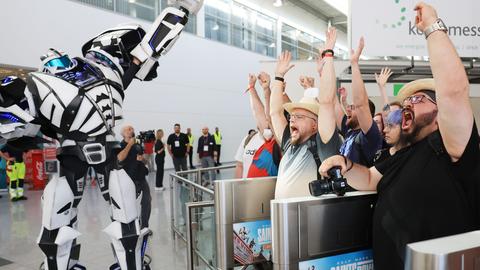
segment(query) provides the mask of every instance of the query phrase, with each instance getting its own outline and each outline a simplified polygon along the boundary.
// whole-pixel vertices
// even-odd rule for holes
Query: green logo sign
[[[406,19],[405,13],[407,9],[402,5],[400,3],[401,0],[392,0],[394,1],[396,6],[400,12],[399,11],[398,19],[387,22],[383,22],[378,19],[376,21],[377,24],[382,25],[382,26],[384,29],[388,29],[389,28],[394,29],[401,26],[405,21]]]

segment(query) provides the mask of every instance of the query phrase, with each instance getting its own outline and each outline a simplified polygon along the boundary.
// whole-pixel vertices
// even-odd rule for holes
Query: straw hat
[[[303,97],[299,102],[295,103],[287,103],[283,105],[284,109],[289,113],[290,113],[295,109],[304,109],[311,112],[316,115],[318,115],[319,108],[319,104],[315,98],[311,97]]]
[[[401,102],[407,98],[408,97],[416,93],[416,92],[428,90],[435,92],[435,84],[434,79],[430,78],[426,79],[418,79],[404,85],[400,90],[397,96],[397,99]]]

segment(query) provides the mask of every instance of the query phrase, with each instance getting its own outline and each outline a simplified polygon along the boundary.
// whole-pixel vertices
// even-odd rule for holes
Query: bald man
[[[209,133],[208,127],[202,127],[202,136],[199,138],[198,143],[197,152],[203,168],[215,167],[215,158],[217,154],[216,150],[216,145],[214,137]],[[213,170],[205,174],[205,178],[206,182],[203,184],[206,185],[211,184],[211,181],[216,180],[216,175],[214,170]]]
[[[136,142],[133,126],[127,125],[122,128],[121,134],[123,138],[121,144],[121,150],[117,156],[120,165],[134,182],[136,187],[137,197],[141,191],[143,193],[141,201],[141,226],[147,228],[151,210],[151,198],[150,191],[146,177],[148,174],[148,170],[145,165],[143,155],[143,150],[140,144]]]

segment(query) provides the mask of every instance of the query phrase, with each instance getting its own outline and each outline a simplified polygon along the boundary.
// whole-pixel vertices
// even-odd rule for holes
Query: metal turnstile
[[[363,264],[369,266],[374,264],[370,256],[364,255],[370,253],[371,245],[372,217],[377,194],[370,192],[351,192],[342,197],[338,197],[334,195],[325,195],[318,198],[310,197],[275,200],[271,201],[272,237],[273,260],[274,270],[321,269],[332,269],[324,264],[320,267],[316,263],[324,261],[314,261],[323,258],[327,258],[325,263],[333,260],[335,256],[349,253],[348,258],[337,257],[344,263],[350,260],[358,266]],[[357,260],[354,256],[359,255],[364,261]],[[347,269],[358,269],[355,267]]]
[[[247,222],[259,221],[265,221],[270,223],[270,202],[274,197],[276,178],[257,178],[244,180],[240,179],[236,180],[223,180],[215,182],[215,198],[214,202],[215,206],[217,250],[217,268],[223,270],[234,269],[234,241],[242,242],[234,239],[234,225]],[[269,227],[265,232],[265,237],[271,238]],[[247,257],[252,255],[246,254],[239,254]]]
[[[467,233],[445,237],[424,241],[408,244],[407,247],[405,269],[410,270],[480,270],[480,231],[475,231]]]

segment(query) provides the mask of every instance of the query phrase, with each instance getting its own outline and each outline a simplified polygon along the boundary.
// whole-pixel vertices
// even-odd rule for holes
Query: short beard
[[[415,117],[413,121],[413,128],[411,132],[410,133],[406,133],[402,128],[398,144],[404,147],[416,142],[418,134],[422,131],[422,129],[434,122],[439,111],[436,108],[435,110],[429,113],[422,115],[419,117]]]
[[[300,136],[298,139],[293,139],[291,136],[290,141],[291,145],[298,145],[301,138]]]

